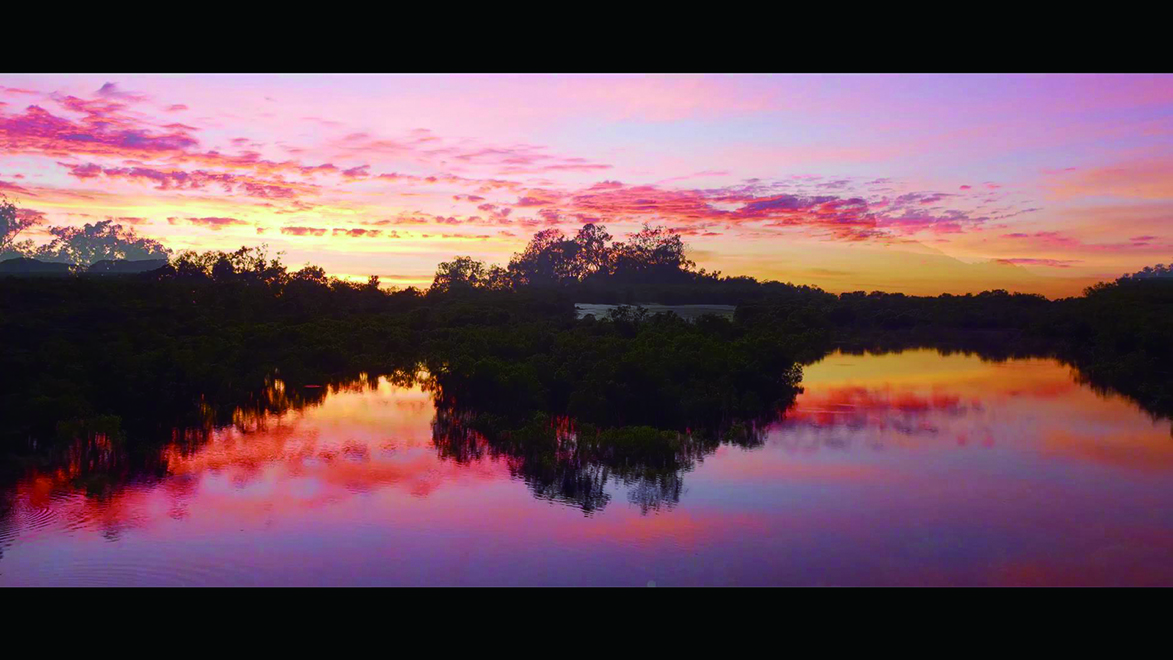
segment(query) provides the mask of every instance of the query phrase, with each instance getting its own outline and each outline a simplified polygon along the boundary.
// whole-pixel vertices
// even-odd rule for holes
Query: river
[[[1080,383],[1071,369],[1051,359],[982,360],[975,356],[922,349],[876,355],[833,353],[804,369],[803,394],[751,444],[721,444],[689,453],[681,463],[619,471],[596,465],[537,466],[523,453],[454,444],[428,392],[381,379],[325,392],[310,405],[212,430],[198,440],[158,448],[157,469],[148,476],[120,473],[101,489],[92,486],[94,472],[118,469],[102,436],[57,469],[31,469],[0,493],[0,585],[1101,585],[1173,583],[1173,440],[1169,420],[1153,419],[1123,396],[1099,393]]]

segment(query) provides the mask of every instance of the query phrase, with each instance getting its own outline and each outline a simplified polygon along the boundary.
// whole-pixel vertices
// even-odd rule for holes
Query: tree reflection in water
[[[458,407],[428,372],[413,367],[393,372],[382,377],[396,387],[418,387],[431,394],[436,413],[432,424],[432,444],[440,460],[466,465],[487,459],[505,464],[513,477],[525,482],[535,497],[580,508],[587,515],[604,508],[613,499],[608,484],[627,490],[628,500],[645,513],[678,504],[683,490],[683,476],[724,442],[752,448],[763,443],[765,425],[781,413],[773,410],[750,422],[731,422],[718,429],[665,430],[642,426],[602,429],[561,416],[530,412],[506,417]],[[230,430],[247,443],[249,436],[269,432],[285,415],[322,405],[333,394],[377,390],[380,378],[361,373],[351,380],[289,387],[276,373],[265,381],[265,386],[234,403],[203,399],[178,419],[144,409],[124,418],[114,415],[58,424],[56,440],[31,442],[27,453],[8,463],[5,482],[36,480],[45,491],[79,493],[99,501],[111,498],[122,488],[155,484],[175,473],[175,468],[205,449],[217,434]],[[12,488],[4,487],[4,505],[10,507]]]
[[[748,447],[759,446],[764,442],[764,425],[736,423],[729,426],[723,433],[695,430],[682,432],[659,430],[644,426],[601,430],[591,425],[577,425],[568,418],[537,414],[521,427],[504,429],[501,419],[440,405],[433,423],[433,441],[441,458],[467,464],[487,457],[503,460],[514,477],[524,481],[536,497],[580,507],[587,515],[606,506],[612,498],[606,487],[611,482],[626,488],[629,501],[645,513],[678,504],[683,488],[683,477],[724,441]]]
[[[754,419],[728,421],[714,428],[659,429],[647,426],[603,428],[546,412],[520,411],[512,415],[492,414],[460,406],[431,374],[415,365],[380,376],[360,373],[346,380],[290,386],[275,372],[261,388],[234,401],[203,399],[180,415],[170,411],[137,410],[122,416],[109,415],[57,424],[56,438],[30,440],[25,451],[3,461],[0,490],[0,548],[12,532],[17,483],[35,483],[42,492],[75,492],[102,501],[129,487],[152,485],[175,475],[175,466],[202,451],[219,431],[230,429],[246,442],[251,435],[267,431],[287,414],[322,405],[333,394],[377,390],[381,377],[400,388],[418,386],[431,395],[435,410],[430,441],[440,460],[465,466],[490,460],[505,465],[510,475],[524,482],[534,497],[579,508],[588,515],[606,508],[618,490],[625,491],[627,500],[644,514],[677,505],[684,491],[685,476],[723,444],[752,448],[763,445],[767,426],[781,420],[782,428],[809,425],[819,433],[782,435],[777,441],[797,451],[811,443],[833,447],[846,441],[836,428],[851,429],[868,424],[868,411],[899,410],[913,419],[920,409],[951,415],[967,415],[974,404],[947,398],[877,398],[869,392],[828,390],[796,407],[793,394],[783,410],[764,410]],[[985,361],[1001,362],[1022,355],[947,347],[938,350],[942,355],[975,353]],[[1116,392],[1107,384],[1073,367],[1073,383],[1090,385],[1098,392]],[[887,426],[898,435],[931,434],[933,430],[909,422],[907,427],[891,423]],[[902,347],[853,346],[846,353],[881,353]],[[847,411],[826,418],[837,404]],[[1163,411],[1145,408],[1153,416],[1164,417]]]

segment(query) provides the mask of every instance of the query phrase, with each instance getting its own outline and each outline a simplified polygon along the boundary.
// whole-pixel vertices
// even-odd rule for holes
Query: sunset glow
[[[998,288],[1058,296],[1073,295],[1095,282],[1170,260],[1173,248],[1173,78],[1168,76],[986,75],[595,76],[333,75],[92,76],[0,75],[0,192],[18,204],[24,216],[44,219],[23,236],[44,243],[48,226],[77,226],[110,218],[175,250],[229,249],[266,244],[294,267],[310,261],[341,277],[380,276],[385,286],[427,286],[438,262],[459,254],[503,264],[538,230],[556,226],[571,234],[584,223],[601,222],[618,237],[650,222],[683,234],[698,267],[843,291],[882,290],[921,294],[962,293]]]

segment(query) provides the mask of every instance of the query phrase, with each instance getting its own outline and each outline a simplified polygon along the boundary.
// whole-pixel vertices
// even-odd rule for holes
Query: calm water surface
[[[1153,420],[1124,397],[1101,395],[1077,383],[1070,369],[1050,359],[983,362],[976,357],[919,350],[880,355],[833,354],[805,369],[804,393],[753,449],[724,444],[677,473],[642,479],[583,468],[598,490],[583,496],[581,482],[535,485],[519,457],[490,452],[455,453],[437,439],[436,410],[428,393],[387,383],[329,392],[319,404],[222,430],[194,449],[165,448],[163,476],[88,495],[79,490],[68,469],[32,473],[6,490],[0,515],[0,585],[844,585],[1173,584],[1173,438],[1168,420]]]

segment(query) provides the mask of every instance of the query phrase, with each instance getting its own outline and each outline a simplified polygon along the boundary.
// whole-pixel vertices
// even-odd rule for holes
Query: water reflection
[[[588,426],[579,429],[570,419],[540,416],[523,427],[486,434],[473,428],[478,415],[442,406],[437,409],[433,429],[433,441],[441,457],[462,464],[488,459],[504,462],[513,477],[524,481],[536,497],[577,507],[588,515],[606,506],[613,499],[607,485],[619,485],[626,491],[628,501],[638,507],[642,513],[674,506],[680,500],[684,476],[724,441],[744,446],[762,444],[765,429],[748,425],[730,425],[722,435],[701,430],[680,432],[658,430],[646,427],[600,430]]]
[[[638,428],[599,430],[565,418],[538,415],[519,424],[486,417],[444,399],[427,373],[410,371],[293,388],[278,377],[231,409],[204,401],[182,427],[99,418],[58,428],[71,441],[42,446],[7,472],[16,475],[0,491],[0,584],[118,583],[179,584],[526,583],[617,584],[650,580],[637,570],[661,570],[657,583],[834,584],[1173,583],[1173,520],[1162,505],[1173,492],[1173,445],[1169,421],[1153,419],[1126,398],[1087,386],[1071,368],[1049,359],[982,360],[971,354],[918,350],[879,354],[836,352],[805,368],[802,394],[771,423],[673,431]],[[479,554],[448,555],[454,543]],[[393,555],[398,563],[371,563]]]

